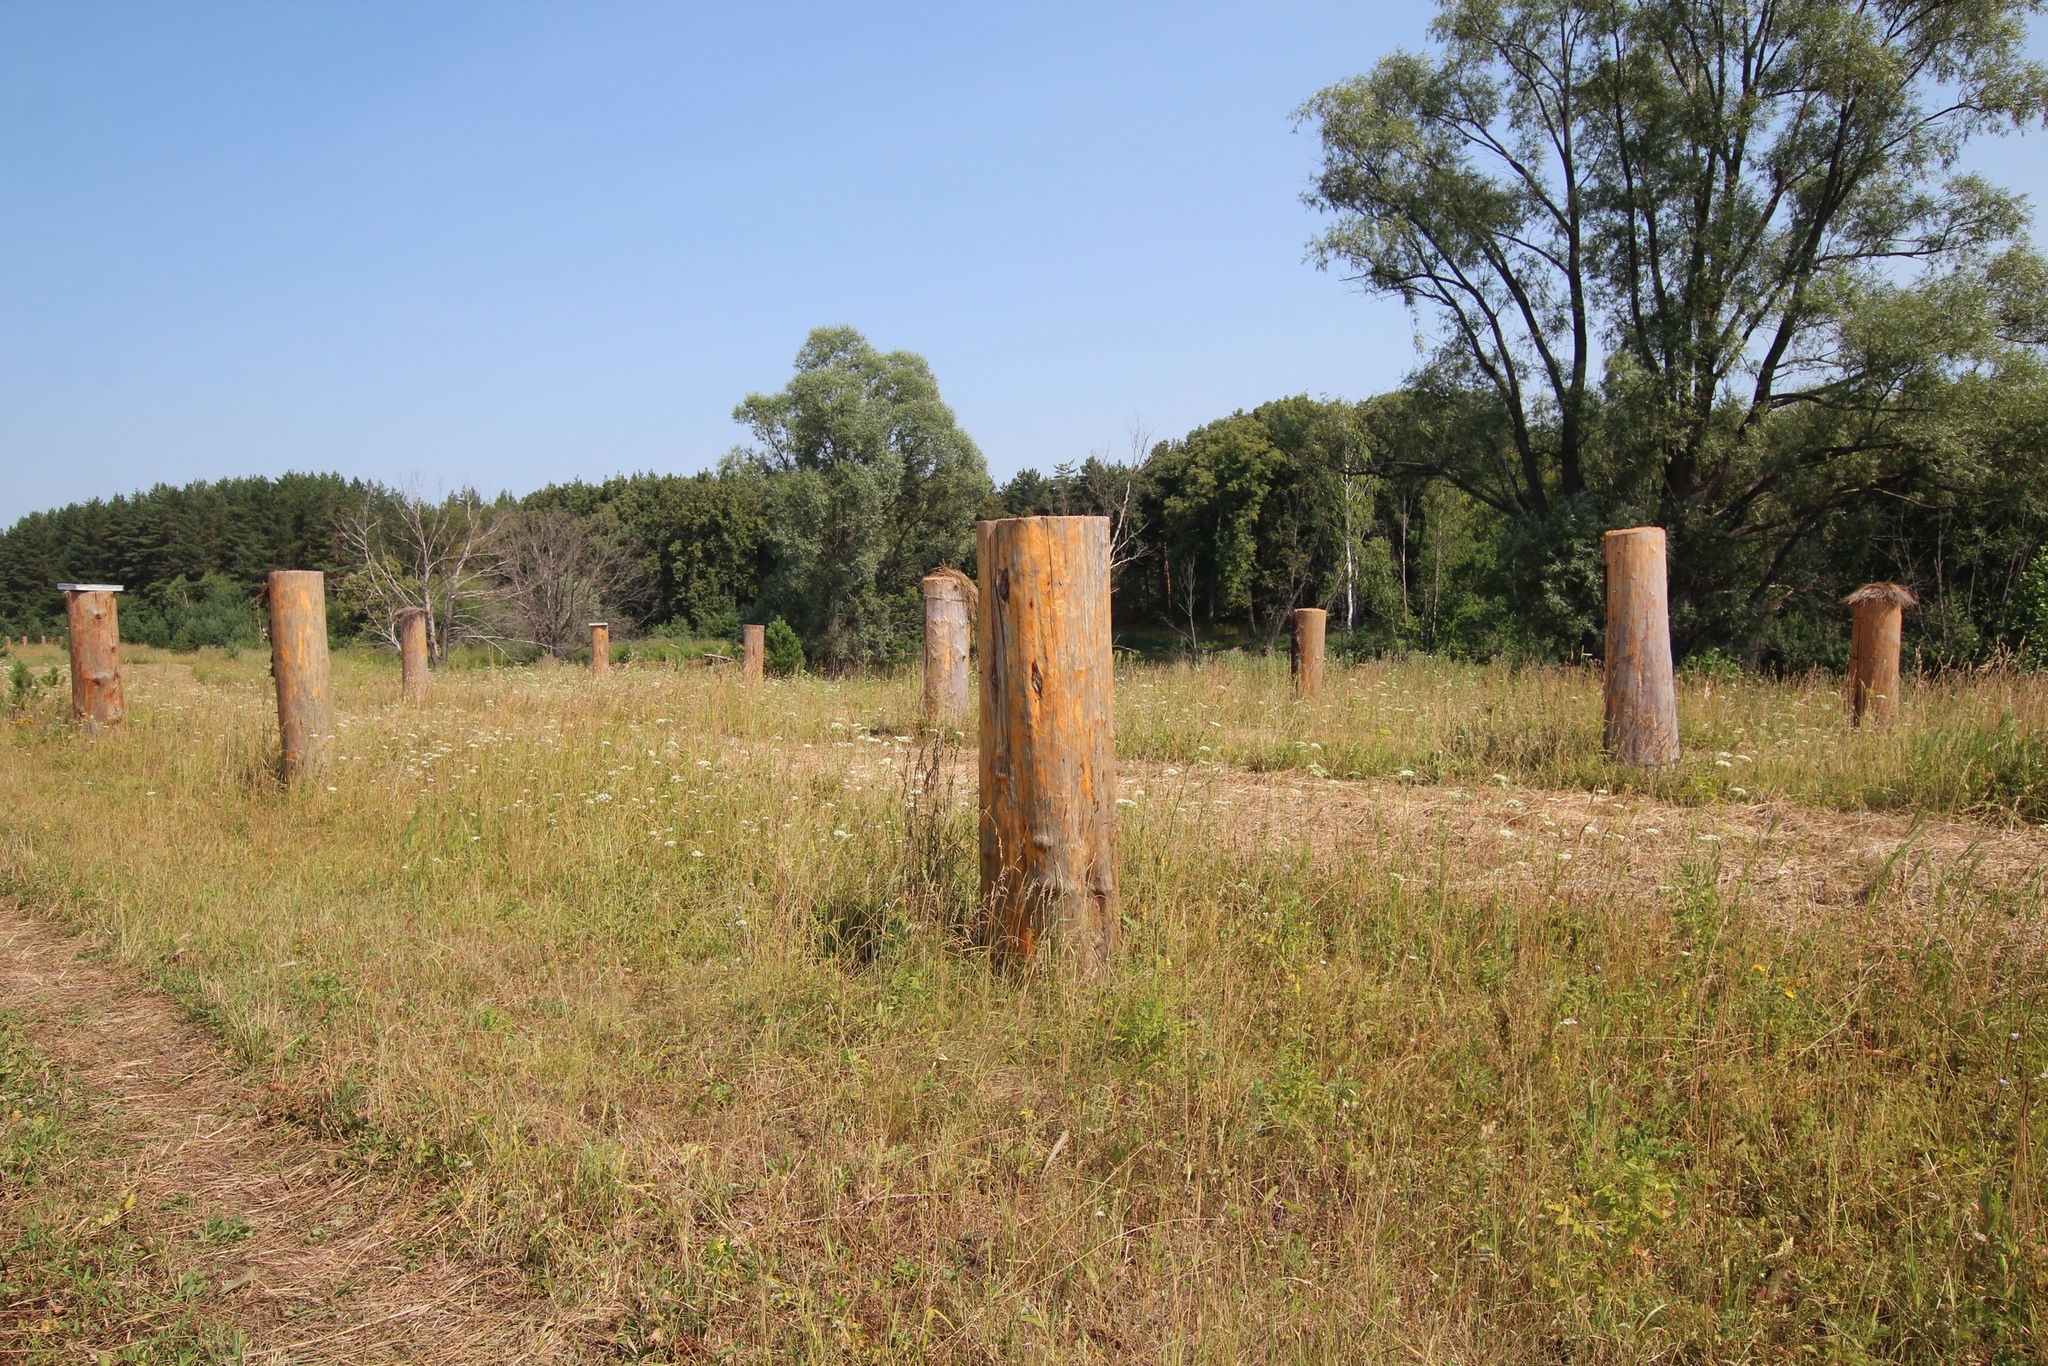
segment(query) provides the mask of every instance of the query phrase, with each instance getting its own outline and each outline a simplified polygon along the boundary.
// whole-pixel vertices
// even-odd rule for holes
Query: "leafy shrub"
[[[735,642],[739,639],[741,623],[738,611],[730,606],[718,609],[705,611],[696,618],[695,635],[705,638]]]
[[[225,574],[208,574],[195,581],[180,576],[143,592],[122,616],[122,637],[155,647],[191,652],[209,646],[230,651],[258,645],[262,639],[260,622],[252,595],[240,583]]]
[[[802,672],[805,662],[803,645],[796,633],[782,617],[776,617],[765,629],[763,642],[765,667],[769,673],[779,676],[788,676]]]

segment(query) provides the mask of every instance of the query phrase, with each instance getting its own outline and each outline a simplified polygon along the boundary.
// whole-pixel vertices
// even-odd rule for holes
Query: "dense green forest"
[[[951,540],[877,569],[863,585],[891,616],[860,659],[829,655],[822,633],[830,609],[778,561],[790,553],[769,531],[788,475],[736,456],[713,473],[635,475],[550,486],[519,500],[443,500],[489,523],[549,512],[572,517],[630,561],[606,610],[650,633],[734,638],[741,620],[785,618],[795,626],[816,668],[899,657],[915,647],[915,578],[942,562],[972,568],[971,521],[982,516],[1093,513],[1117,519],[1116,617],[1121,643],[1153,651],[1280,647],[1284,614],[1302,604],[1330,608],[1335,646],[1351,654],[1415,651],[1558,659],[1598,652],[1597,522],[1588,524],[1583,564],[1541,560],[1522,525],[1441,481],[1397,467],[1413,397],[1399,393],[1358,404],[1289,397],[1219,419],[1124,463],[1097,458],[954,492]],[[70,579],[124,582],[123,637],[168,646],[254,644],[260,637],[257,595],[269,567],[325,569],[336,587],[335,628],[340,637],[379,638],[375,611],[347,588],[362,570],[349,525],[363,507],[402,508],[405,494],[329,475],[168,487],[26,517],[0,537],[0,624],[9,633],[60,631],[61,601],[49,585]],[[1905,497],[1871,499],[1835,520],[1769,624],[1757,668],[1838,667],[1848,644],[1840,598],[1860,582],[1892,578],[1913,586],[1924,605],[1908,619],[1909,647],[1924,667],[1976,664],[2048,636],[2039,459],[2016,453],[1974,489],[1908,485]],[[1694,659],[1741,658],[1749,638],[1709,637],[1691,642]],[[495,637],[516,654],[537,648],[513,628]],[[1526,575],[1530,560],[1549,565],[1550,581]]]
[[[48,632],[60,618],[59,579],[125,582],[127,636],[165,645],[256,640],[255,592],[269,567],[319,567],[333,575],[336,632],[378,639],[400,605],[432,608],[437,653],[466,641],[514,652],[572,650],[583,618],[602,611],[656,634],[731,635],[742,618],[786,623],[815,668],[837,672],[903,657],[918,638],[918,577],[943,563],[971,569],[976,518],[1086,512],[1114,519],[1116,619],[1124,643],[1157,650],[1274,649],[1290,608],[1329,607],[1339,649],[1577,660],[1601,648],[1601,532],[1650,522],[1669,529],[1673,647],[1683,659],[1781,672],[1839,665],[1847,647],[1841,597],[1863,581],[1898,580],[1919,595],[1907,647],[1922,668],[2041,658],[2048,631],[2048,267],[2028,240],[2029,206],[1961,166],[1971,139],[2039,127],[2048,117],[2048,69],[2025,58],[2028,3],[1873,5],[1801,0],[1795,14],[1704,0],[1587,4],[1445,0],[1427,53],[1392,52],[1366,73],[1315,94],[1298,113],[1323,150],[1307,199],[1323,216],[1320,265],[1411,310],[1425,355],[1402,386],[1359,402],[1282,396],[1116,458],[1100,452],[995,485],[920,356],[876,350],[849,327],[814,331],[782,391],[745,397],[733,415],[753,436],[708,472],[553,485],[523,498],[421,497],[327,474],[168,487],[30,516],[0,536],[0,629]]]

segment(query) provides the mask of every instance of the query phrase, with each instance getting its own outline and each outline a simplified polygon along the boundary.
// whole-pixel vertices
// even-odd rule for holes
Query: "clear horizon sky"
[[[1126,454],[1134,426],[1163,437],[1285,393],[1363,397],[1396,385],[1417,360],[1411,319],[1304,261],[1320,220],[1299,202],[1317,160],[1315,139],[1289,116],[1314,91],[1426,39],[1429,4],[915,6],[568,3],[0,3],[0,527],[31,511],[164,483],[300,470],[518,493],[569,478],[706,469],[745,435],[730,414],[745,393],[779,388],[809,327],[851,323],[879,347],[921,352],[997,478],[1102,451]],[[1971,159],[2004,185],[2040,193],[2039,137],[1986,143]]]

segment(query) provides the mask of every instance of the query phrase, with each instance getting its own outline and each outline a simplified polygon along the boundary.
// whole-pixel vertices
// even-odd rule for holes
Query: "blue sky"
[[[778,388],[808,327],[850,322],[882,347],[921,351],[997,476],[1126,446],[1134,423],[1162,436],[1285,393],[1363,396],[1394,385],[1415,361],[1410,320],[1303,261],[1318,220],[1299,203],[1316,151],[1289,113],[1312,92],[1424,37],[1428,5],[896,5],[0,3],[0,526],[33,509],[164,482],[299,469],[521,492],[558,479],[705,468],[744,434],[729,416],[744,393]],[[1993,144],[1976,159],[2006,184],[2035,189],[2039,141]]]

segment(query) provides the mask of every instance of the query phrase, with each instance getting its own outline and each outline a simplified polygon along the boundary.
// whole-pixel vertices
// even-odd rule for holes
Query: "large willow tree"
[[[1613,0],[1609,3],[1446,1],[1434,25],[1434,54],[1397,53],[1305,105],[1325,154],[1310,200],[1335,218],[1317,244],[1323,262],[1411,305],[1431,339],[1411,424],[1381,452],[1391,470],[1440,476],[1498,512],[1550,562],[1576,562],[1582,596],[1597,593],[1592,541],[1599,528],[1645,518],[1671,528],[1673,607],[1681,640],[1755,641],[1789,598],[1827,579],[1816,563],[1829,528],[1873,502],[1955,484],[1988,458],[1978,436],[2012,426],[1984,417],[2039,394],[2043,268],[2026,243],[2024,202],[1959,168],[1971,137],[2035,125],[2048,109],[2048,72],[2023,54],[2031,0]]]
[[[993,492],[982,454],[941,398],[935,376],[922,356],[907,351],[880,352],[850,326],[813,329],[796,358],[795,374],[777,394],[750,394],[735,410],[734,418],[750,427],[758,442],[741,463],[767,477],[771,568],[762,589],[763,613],[784,617],[804,635],[821,667],[833,673],[883,658],[908,647],[920,625],[919,578],[941,564],[961,564],[972,554],[974,510]]]

